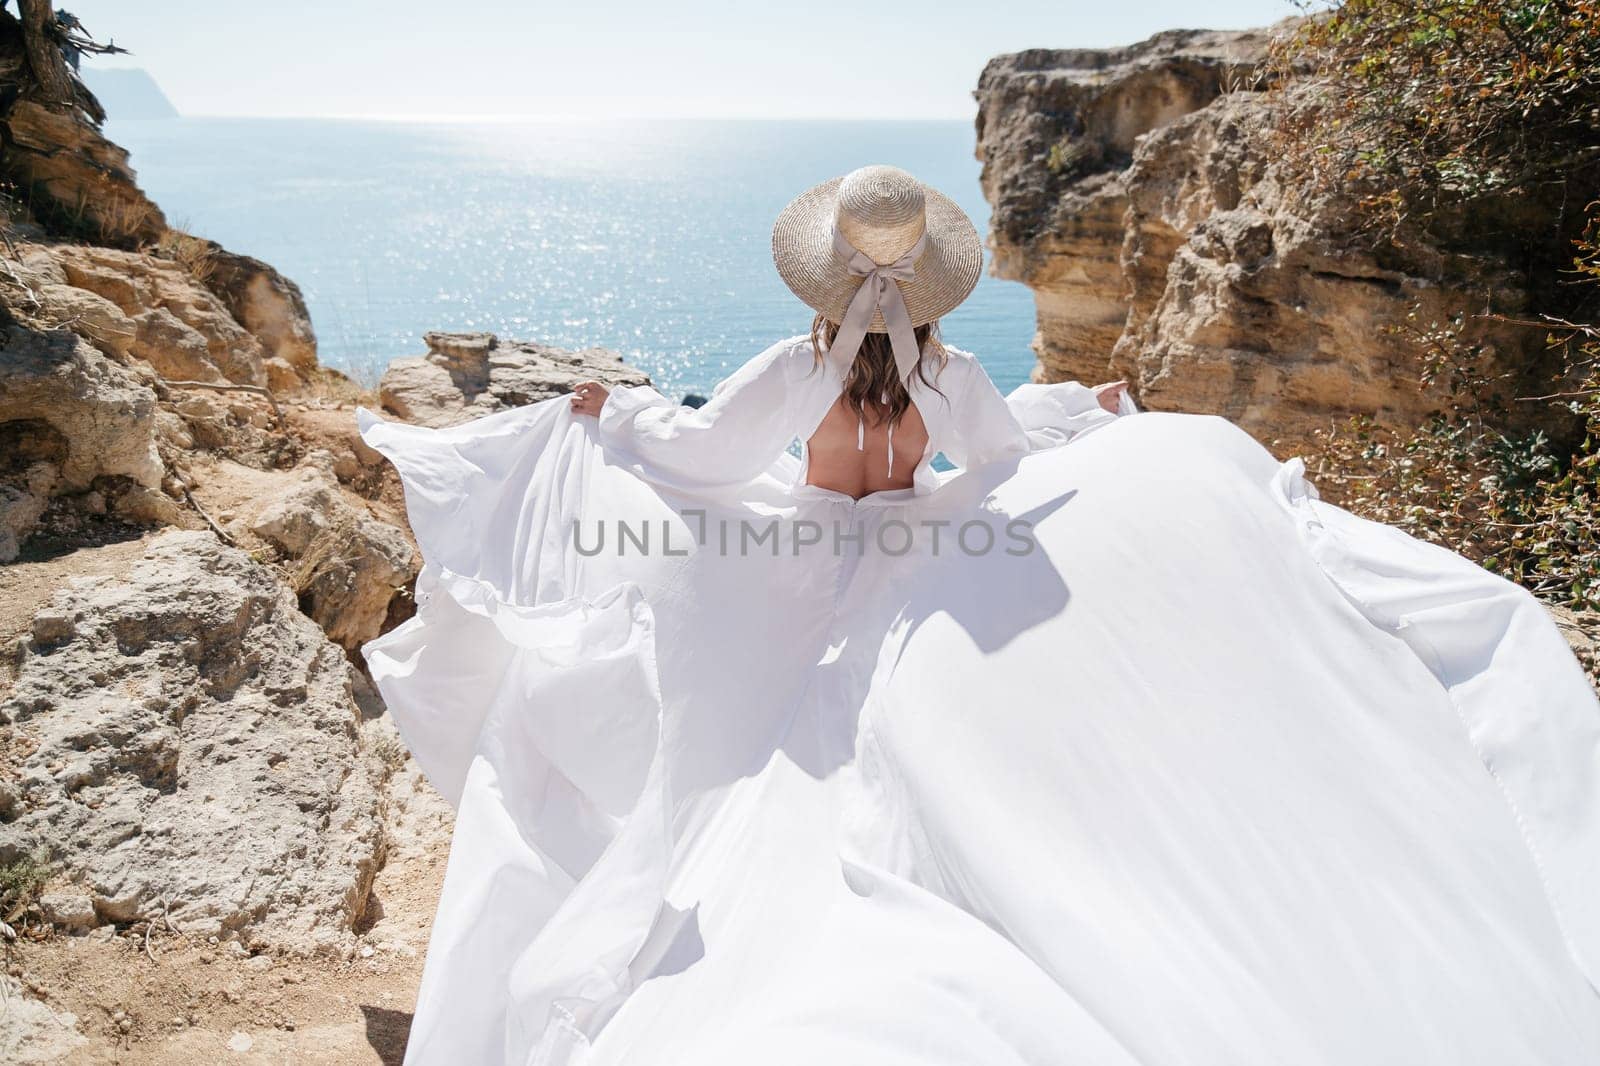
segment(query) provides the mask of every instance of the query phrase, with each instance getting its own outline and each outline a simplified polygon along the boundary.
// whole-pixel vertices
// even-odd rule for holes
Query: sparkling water
[[[704,391],[774,340],[808,330],[812,314],[783,287],[770,261],[770,225],[789,198],[811,184],[871,162],[899,165],[958,201],[984,233],[989,212],[979,189],[971,124],[952,121],[700,121],[417,123],[366,120],[189,118],[108,123],[107,135],[130,150],[142,184],[176,225],[273,264],[303,287],[325,361],[371,383],[391,358],[421,353],[424,330],[483,330],[570,347],[606,345],[647,371],[668,396]],[[977,353],[1003,390],[1025,380],[1032,366],[1033,307],[1025,287],[985,276],[970,299],[942,323],[945,339]]]

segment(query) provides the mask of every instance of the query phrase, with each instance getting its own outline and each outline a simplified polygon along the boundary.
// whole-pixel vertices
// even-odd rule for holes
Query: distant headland
[[[179,113],[151,75],[147,71],[137,68],[93,68],[86,65],[80,72],[81,79],[101,102],[112,120],[135,119],[166,119],[179,117]]]

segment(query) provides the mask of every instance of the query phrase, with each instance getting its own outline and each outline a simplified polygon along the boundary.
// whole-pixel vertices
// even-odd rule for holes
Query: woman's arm
[[[1132,413],[1137,410],[1126,394],[1126,382],[1115,382],[1091,388],[1076,382],[1021,385],[1008,396],[1002,396],[979,362],[969,357],[968,374],[957,415],[956,446],[944,448],[948,459],[963,468],[1064,444],[1083,433],[1113,421],[1119,413]]]
[[[1076,381],[1047,384],[1025,383],[1014,390],[1003,400],[1027,433],[1033,451],[1062,444],[1087,431],[1108,424],[1121,414],[1137,413],[1137,409],[1128,395],[1126,381],[1117,381],[1089,388]]]
[[[574,389],[573,408],[576,413],[597,415],[601,444],[625,461],[633,463],[654,479],[685,487],[707,487],[741,484],[758,476],[783,453],[794,437],[792,376],[798,365],[795,340],[786,340],[769,348],[719,384],[706,404],[696,409],[672,402],[648,385],[609,390],[595,382],[586,382]]]

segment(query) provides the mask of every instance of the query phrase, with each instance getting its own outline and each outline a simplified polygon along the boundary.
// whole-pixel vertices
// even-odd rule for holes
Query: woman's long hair
[[[912,403],[909,394],[899,377],[889,336],[884,333],[869,333],[865,335],[846,377],[841,395],[845,402],[859,417],[875,426],[886,423],[895,426]],[[928,363],[935,362],[935,377],[948,357],[938,337],[937,321],[914,328],[915,341],[922,355],[916,373],[927,386],[943,395],[927,374]],[[811,338],[817,363],[821,365],[824,349],[832,346],[840,326],[817,314],[812,324]]]

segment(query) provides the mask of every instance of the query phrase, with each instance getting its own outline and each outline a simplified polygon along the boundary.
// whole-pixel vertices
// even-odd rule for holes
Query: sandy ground
[[[264,951],[253,956],[244,946],[163,933],[152,937],[147,947],[142,937],[58,936],[35,942],[22,938],[6,949],[7,970],[50,1007],[73,1014],[87,1043],[56,1062],[172,1066],[221,1062],[292,1064],[399,1064],[402,1060],[433,915],[444,873],[450,823],[449,807],[421,781],[409,760],[394,780],[391,798],[396,807],[391,853],[374,886],[373,920],[364,930],[351,959],[297,958]]]

